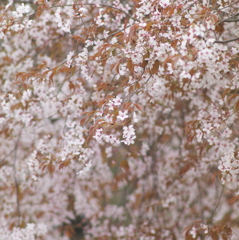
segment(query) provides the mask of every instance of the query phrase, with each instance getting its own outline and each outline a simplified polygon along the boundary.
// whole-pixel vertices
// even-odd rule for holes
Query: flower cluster
[[[0,5],[0,79],[1,83],[0,96],[0,191],[1,211],[0,239],[49,240],[57,239],[61,240],[78,239],[91,240],[108,239],[183,239],[188,240],[200,238],[225,239],[237,239],[238,204],[239,144],[238,138],[239,110],[239,74],[238,11],[239,5],[236,1],[152,0],[130,1],[108,0],[84,0],[80,1],[66,0],[57,1],[31,0],[25,1],[10,1]]]

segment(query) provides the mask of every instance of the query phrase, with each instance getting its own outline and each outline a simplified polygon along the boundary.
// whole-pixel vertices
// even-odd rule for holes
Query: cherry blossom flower
[[[114,105],[116,106],[120,106],[122,102],[122,100],[118,95],[117,97],[113,99]]]
[[[126,110],[124,111],[119,111],[119,116],[118,114],[117,118],[122,121],[129,117],[128,115],[128,111]]]
[[[71,67],[72,62],[72,58],[74,54],[74,51],[73,51],[69,52],[69,54],[67,56],[66,66],[69,68]]]
[[[133,144],[134,143],[134,139],[136,138],[134,126],[133,128],[133,125],[129,125],[128,127],[126,126],[123,127],[123,136],[124,140],[121,141],[123,142],[127,145]]]

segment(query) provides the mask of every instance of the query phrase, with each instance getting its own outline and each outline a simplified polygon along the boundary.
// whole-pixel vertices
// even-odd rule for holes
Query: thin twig
[[[204,210],[203,212],[204,208],[203,210],[202,197],[202,189],[200,185],[199,180],[197,180],[197,182],[199,193],[199,202],[201,214],[201,219],[203,223],[204,219]]]
[[[213,221],[214,214],[215,216],[216,211],[218,208],[220,204],[221,200],[224,190],[224,189],[225,188],[223,184],[222,187],[221,192],[216,205],[214,209],[211,214],[210,218],[208,218],[212,221],[211,222]]]
[[[22,1],[14,0],[13,3],[14,4],[18,3],[21,4],[36,4],[32,1]],[[10,2],[7,0],[1,0],[5,3],[3,4]]]
[[[16,208],[17,212],[18,220],[18,225],[20,225],[20,218],[21,214],[20,207],[20,197],[19,182],[18,182],[16,174],[17,174],[16,165],[17,158],[17,154],[18,146],[21,135],[21,134],[20,132],[17,140],[15,144],[14,153],[14,161],[13,168],[14,178],[14,182],[16,190],[16,196],[17,210]]]
[[[224,7],[220,7],[219,11],[220,10],[225,9],[230,7],[238,3],[239,3],[239,1],[237,1],[235,2],[230,4]]]
[[[220,43],[224,44],[235,41],[239,40],[239,37],[232,39],[223,41],[217,40],[213,43]]]
[[[235,13],[237,14],[234,14],[231,16],[218,22],[216,25],[220,25],[219,24],[227,21],[234,18],[235,17],[239,15],[239,13]]]
[[[89,3],[85,3],[83,4],[70,4],[55,6],[56,5],[49,7],[47,7],[46,10],[49,9],[53,8],[66,7],[70,7],[79,5],[83,6],[81,5],[89,5],[97,7],[97,6],[106,7],[114,9],[123,13],[127,16],[135,21],[140,22],[140,20],[136,18],[135,18],[123,10],[116,7],[105,4],[97,4]]]
[[[139,22],[141,21],[133,17],[129,14],[123,10],[120,9],[116,7],[104,4],[97,4],[104,7],[108,7],[116,10],[121,12],[125,14],[129,17],[135,21]],[[87,3],[85,4],[83,5],[95,5],[96,7],[96,4]]]
[[[225,20],[222,22],[235,22],[239,21],[238,17],[237,19],[231,19]]]
[[[13,149],[1,159],[0,160],[0,165],[5,162],[6,158],[12,155],[12,154],[15,150],[15,148]]]

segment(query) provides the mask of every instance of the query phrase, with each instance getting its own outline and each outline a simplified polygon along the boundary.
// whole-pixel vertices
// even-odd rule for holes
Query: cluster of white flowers
[[[55,14],[56,19],[55,17],[55,19],[57,23],[59,28],[64,32],[69,33],[72,31],[70,29],[71,25],[71,19],[68,18],[63,21],[61,15],[60,15],[62,11],[62,9],[60,8],[58,8]]]
[[[26,227],[24,228],[14,228],[11,232],[9,231],[5,231],[5,230],[0,228],[0,238],[6,240],[34,240],[37,238],[35,237],[40,237],[46,234],[47,230],[47,226],[44,224],[38,224],[28,223]]]
[[[134,143],[134,139],[136,138],[134,126],[133,128],[133,125],[128,125],[130,126],[124,126],[123,129],[123,136],[124,140],[121,141],[123,142],[127,145],[133,144]]]
[[[16,11],[13,11],[12,14],[14,18],[20,18],[24,16],[24,14],[26,14],[30,12],[31,10],[30,6],[27,4],[26,6],[23,2],[21,5],[16,8]]]
[[[178,0],[152,0],[130,1],[84,0],[77,4],[74,0],[36,1],[22,4],[12,1],[0,10],[0,44],[3,49],[0,54],[0,77],[2,85],[0,93],[0,180],[1,222],[0,239],[15,240],[56,239],[67,240],[73,231],[71,224],[78,215],[83,216],[82,227],[89,220],[89,225],[84,230],[84,239],[160,239],[183,238],[180,230],[186,227],[191,238],[196,239],[199,234],[210,235],[208,225],[191,223],[196,219],[208,220],[214,211],[222,211],[212,221],[212,225],[227,219],[238,219],[237,204],[228,206],[228,197],[238,186],[239,163],[238,156],[239,143],[238,138],[238,54],[239,46],[237,40],[226,44],[220,44],[220,39],[233,37],[236,23],[218,23],[224,15],[236,14],[239,6],[228,1],[217,1],[220,10],[215,11],[210,1]],[[219,199],[219,181],[211,182],[213,175],[229,188],[224,188]],[[47,223],[49,230],[37,221]]]
[[[123,121],[129,117],[128,115],[128,111],[126,110],[124,111],[119,111],[119,113],[117,117],[117,119],[121,120],[122,121]]]
[[[77,175],[83,176],[87,174],[88,172],[88,170],[89,172],[92,166],[92,161],[88,161],[90,162],[87,162],[83,169],[76,173],[79,174]]]
[[[107,103],[107,106],[109,106],[109,110],[114,110],[114,107],[117,107],[121,105],[122,101],[122,99],[118,96],[114,98]]]
[[[193,226],[191,230],[190,229],[190,233],[193,239],[196,239],[197,235],[197,231],[200,229],[202,229],[204,232],[204,234],[207,234],[209,230],[207,225],[201,223],[201,224],[197,226]]]
[[[74,55],[74,51],[72,51],[68,53],[67,58],[66,65],[69,69],[71,66],[72,62],[72,58]]]
[[[94,137],[96,140],[97,141],[101,143],[102,143],[102,139],[103,140],[108,143],[115,144],[116,144],[116,145],[120,143],[120,142],[119,138],[113,135],[114,134],[107,135],[109,134],[104,134],[102,128],[98,129],[97,129],[95,134]]]

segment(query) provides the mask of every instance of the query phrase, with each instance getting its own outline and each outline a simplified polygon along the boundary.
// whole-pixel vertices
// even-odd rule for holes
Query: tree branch
[[[106,7],[114,9],[121,12],[125,14],[129,17],[135,21],[139,22],[141,21],[133,17],[129,14],[123,10],[120,9],[116,7],[104,4],[97,4],[99,5],[103,7]],[[82,5],[96,5],[96,4],[88,3],[86,3],[84,4]]]
[[[80,5],[88,5],[97,7],[98,4],[98,7],[106,7],[111,8],[123,13],[127,16],[135,21],[140,22],[140,20],[132,16],[123,10],[116,7],[105,4],[100,4],[88,3],[84,3],[82,4],[68,4],[60,6],[55,6],[55,5],[48,8],[46,9],[55,8],[64,7],[68,7]]]
[[[20,132],[17,140],[15,144],[14,153],[14,161],[13,168],[14,178],[14,182],[16,190],[16,198],[17,210],[16,208],[18,220],[18,225],[20,225],[20,218],[21,214],[20,207],[20,194],[19,183],[16,175],[17,175],[16,163],[17,161],[17,154],[18,146],[20,139],[21,134]]]
[[[233,19],[229,18],[230,19],[226,19],[222,21],[221,20],[221,24],[223,22],[235,22],[239,21],[239,19],[237,18]]]
[[[239,37],[233,39],[222,41],[218,40],[213,43],[220,43],[224,44],[235,41],[239,40]]]

